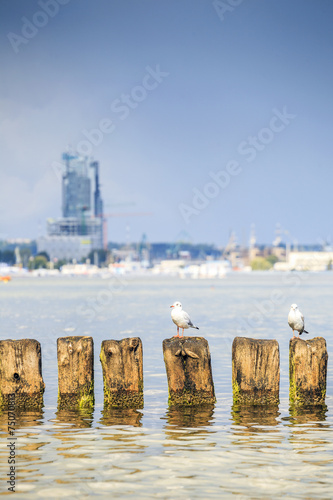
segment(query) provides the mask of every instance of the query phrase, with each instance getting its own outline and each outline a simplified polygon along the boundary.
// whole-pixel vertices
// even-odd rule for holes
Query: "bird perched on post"
[[[297,338],[294,333],[295,330],[299,332],[299,336],[304,332],[308,334],[310,332],[307,332],[304,328],[304,319],[303,315],[296,304],[292,304],[288,316],[288,323],[291,328],[292,328],[293,332],[293,337],[291,338]]]
[[[180,337],[179,332],[179,328],[183,329],[182,330],[182,337],[184,333],[184,329],[188,329],[189,327],[197,329],[199,329],[198,327],[193,324],[187,312],[183,311],[181,302],[176,301],[173,305],[169,307],[172,308],[171,315],[172,320],[177,326],[177,335],[173,336],[175,337]]]

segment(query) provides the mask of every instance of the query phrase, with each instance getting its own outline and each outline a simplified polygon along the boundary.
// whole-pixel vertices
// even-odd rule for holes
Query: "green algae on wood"
[[[143,408],[143,355],[142,342],[139,337],[121,339],[119,340],[103,340],[101,347],[100,360],[102,365],[104,389],[104,406],[112,408]]]
[[[0,340],[0,407],[5,409],[10,406],[16,409],[40,409],[43,405],[43,395],[45,387],[42,376],[41,346],[37,340],[31,339],[23,339],[19,340]]]
[[[233,401],[235,404],[239,402],[239,398],[240,392],[239,386],[237,382],[237,380],[235,380],[234,382],[233,380],[232,387],[233,397]]]
[[[92,337],[84,336],[72,336],[66,337],[58,338],[57,343],[58,365],[58,405],[59,409],[91,408],[94,404],[94,369],[93,365],[94,355],[93,341]]]
[[[163,351],[168,381],[169,397],[168,401],[170,406],[191,406],[210,405],[216,402],[211,367],[211,361],[208,343],[206,339],[202,337],[175,337],[163,340]]]
[[[308,340],[304,340],[297,337],[290,339],[289,350],[289,398],[291,403],[299,406],[320,405],[325,403],[327,374],[327,368],[328,356],[326,342],[324,338],[318,337]]]
[[[231,408],[231,413],[232,419],[234,424],[242,426],[250,431],[255,428],[258,422],[263,426],[268,426],[272,428],[279,425],[279,417],[280,413],[278,404],[266,405],[253,405],[234,403]]]
[[[249,405],[274,405],[279,403],[280,362],[279,347],[277,340],[258,339],[254,339],[242,337],[236,337],[233,342],[232,349],[232,377],[233,399],[234,403]]]

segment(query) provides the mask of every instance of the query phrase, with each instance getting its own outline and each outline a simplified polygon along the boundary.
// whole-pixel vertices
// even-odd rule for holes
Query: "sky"
[[[301,244],[333,242],[332,218],[333,46],[333,2],[329,0],[84,0],[3,0],[0,5],[0,59],[2,71],[0,82],[0,238],[35,238],[46,233],[46,218],[61,217],[61,183],[60,166],[62,153],[70,148],[99,161],[102,194],[108,221],[108,239],[115,242],[139,241],[145,233],[149,242],[185,241],[225,245],[232,230],[240,244],[248,244],[251,228],[255,230],[257,242],[269,244],[274,240],[276,224],[280,224],[284,241]],[[119,212],[139,215],[116,216]]]

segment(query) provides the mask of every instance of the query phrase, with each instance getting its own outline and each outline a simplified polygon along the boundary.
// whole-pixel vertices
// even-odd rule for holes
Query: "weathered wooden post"
[[[92,337],[86,336],[71,336],[57,339],[58,371],[58,405],[59,409],[68,408],[77,408],[92,407],[94,404],[94,371],[93,362],[94,358],[93,349],[93,341]]]
[[[290,402],[299,405],[320,405],[325,403],[326,390],[327,370],[328,355],[325,338],[318,337],[308,340],[304,340],[297,337],[290,339],[289,350],[289,356]]]
[[[177,406],[214,404],[216,400],[214,390],[211,366],[211,361],[208,343],[206,339],[202,337],[175,337],[163,340],[163,351],[168,381],[169,393],[169,406]]]
[[[4,408],[8,407],[9,403],[11,407],[20,408],[30,408],[37,409],[43,407],[43,395],[45,387],[42,376],[41,346],[37,340],[31,339],[24,339],[20,340],[4,340],[0,341],[0,406]]]
[[[236,337],[233,342],[232,349],[232,377],[233,397],[234,403],[257,405],[258,404],[279,404],[279,398],[280,365],[279,346],[277,340],[255,339],[240,337]]]
[[[104,406],[109,407],[134,408],[143,408],[143,358],[142,343],[139,337],[121,339],[119,340],[103,340],[101,347],[100,359],[102,364],[104,387]]]

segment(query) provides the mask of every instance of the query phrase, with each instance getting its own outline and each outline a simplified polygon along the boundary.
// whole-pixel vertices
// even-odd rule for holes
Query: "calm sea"
[[[333,499],[333,391],[332,387],[333,273],[320,274],[277,274],[269,273],[231,274],[220,280],[184,280],[168,277],[125,277],[120,280],[95,278],[15,278],[8,284],[0,283],[1,339],[35,338],[41,343],[44,381],[46,385],[43,410],[39,413],[16,414],[16,494],[7,491],[6,475],[9,471],[7,413],[0,415],[0,494],[27,499],[87,498],[91,496],[106,498],[206,499],[212,498],[267,499]],[[198,333],[209,341],[217,403],[213,408],[169,410],[167,384],[161,341],[176,334],[176,326],[171,322],[169,305],[178,299],[200,329]],[[231,345],[235,336],[277,339],[280,346],[281,368],[280,406],[270,410],[257,407],[239,411],[233,409],[231,387]],[[329,353],[327,407],[298,411],[288,408],[288,354],[291,331],[286,321],[291,303],[297,303],[304,315],[309,337],[322,336],[326,338]],[[124,338],[138,335],[143,341],[144,361],[144,409],[103,412],[103,385],[99,354],[102,340]],[[57,367],[56,338],[81,334],[93,336],[95,353],[95,407],[93,412],[79,414],[57,410]]]

